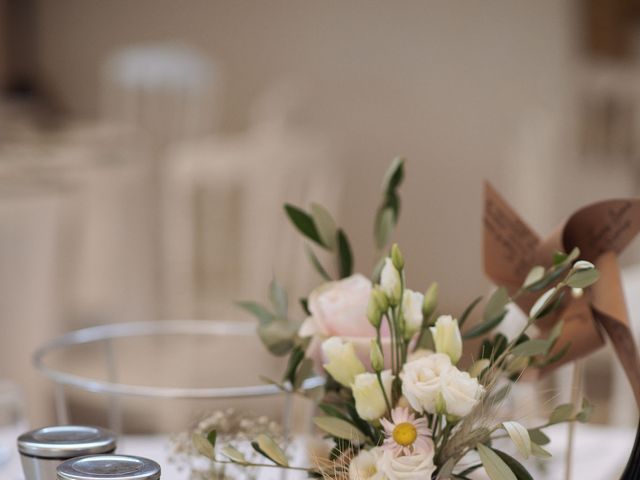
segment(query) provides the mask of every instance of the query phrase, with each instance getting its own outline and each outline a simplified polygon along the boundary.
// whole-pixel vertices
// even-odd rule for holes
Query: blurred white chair
[[[227,318],[237,316],[233,301],[248,298],[264,298],[268,284],[275,273],[284,285],[291,288],[291,304],[319,281],[305,257],[301,238],[288,223],[282,207],[286,201],[307,208],[311,201],[322,203],[334,213],[339,204],[342,174],[339,167],[331,161],[332,154],[325,143],[313,137],[288,130],[283,124],[267,122],[252,130],[249,135],[225,139],[210,138],[183,144],[174,150],[169,161],[165,190],[166,285],[164,289],[169,317],[176,316]]]
[[[217,75],[212,63],[194,49],[181,44],[171,43],[160,43],[128,46],[116,52],[108,59],[103,68],[101,116],[107,121],[135,126],[150,134],[155,142],[167,142],[209,133],[213,130],[217,111],[216,97]]]

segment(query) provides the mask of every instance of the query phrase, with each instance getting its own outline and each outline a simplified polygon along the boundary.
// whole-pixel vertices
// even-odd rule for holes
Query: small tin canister
[[[93,455],[71,459],[60,464],[57,469],[57,480],[156,480],[160,479],[161,468],[155,461],[142,457],[123,455]]]
[[[95,454],[103,454],[114,453],[116,446],[116,440],[114,435],[108,431],[97,427],[74,425],[65,425],[63,426],[51,426],[38,429],[20,435],[17,442],[19,451],[21,455],[21,461],[26,480],[56,480],[56,469],[59,464],[66,460],[77,457]]]

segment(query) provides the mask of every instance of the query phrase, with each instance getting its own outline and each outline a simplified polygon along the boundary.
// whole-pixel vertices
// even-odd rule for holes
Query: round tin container
[[[38,429],[20,435],[17,441],[18,449],[21,455],[21,461],[26,480],[56,480],[56,468],[62,461],[81,456],[114,453],[116,445],[116,440],[114,435],[108,431],[97,427],[74,425],[66,425],[62,426],[51,426]]]
[[[161,468],[155,461],[142,457],[122,455],[92,455],[68,460],[59,465],[57,471],[57,480],[156,480],[160,479]]]

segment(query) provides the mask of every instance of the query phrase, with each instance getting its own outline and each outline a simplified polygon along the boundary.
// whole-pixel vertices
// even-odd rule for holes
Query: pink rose
[[[322,341],[330,337],[339,337],[353,344],[358,355],[365,365],[370,365],[369,357],[370,339],[376,337],[376,330],[370,323],[366,314],[368,304],[372,289],[372,284],[370,280],[361,274],[355,274],[347,278],[323,284],[312,292],[308,299],[308,308],[311,314],[302,325],[299,332],[300,337],[313,337],[307,355],[317,361],[320,360],[320,345]],[[383,347],[388,347],[388,329],[383,325]],[[385,353],[385,359],[389,356]]]

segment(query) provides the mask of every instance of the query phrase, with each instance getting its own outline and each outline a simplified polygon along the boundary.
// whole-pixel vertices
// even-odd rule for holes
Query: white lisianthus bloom
[[[466,416],[478,402],[485,390],[475,378],[453,366],[448,356],[440,353],[435,354],[406,363],[401,374],[402,382],[402,392],[413,409],[419,412],[436,413],[443,410],[448,414],[460,417]]]
[[[377,464],[382,454],[382,450],[378,447],[375,447],[370,450],[361,450],[351,461],[349,468],[349,480],[386,480],[382,473],[378,471]]]
[[[380,281],[380,285],[382,289],[387,296],[389,300],[393,305],[397,305],[399,303],[402,289],[400,275],[393,263],[391,259],[387,257],[381,273]]]
[[[457,320],[448,315],[442,315],[437,320],[434,327],[430,328],[434,341],[437,353],[443,353],[449,356],[453,364],[458,362],[462,354],[462,340]]]
[[[447,414],[462,417],[468,415],[480,399],[484,391],[483,387],[476,378],[472,378],[467,372],[463,372],[455,367],[453,367],[441,375],[441,391]]]
[[[375,421],[381,418],[387,412],[387,407],[383,392],[381,388],[376,375],[372,373],[361,373],[355,377],[355,380],[351,388],[355,401],[356,411],[361,418],[367,421]],[[386,370],[380,373],[382,381],[387,398],[391,398],[392,376],[390,370]]]
[[[405,320],[406,336],[409,337],[418,331],[422,327],[423,315],[422,308],[424,300],[424,294],[407,289],[403,292],[402,311]]]
[[[413,409],[420,412],[436,413],[436,404],[440,388],[440,377],[448,370],[452,368],[451,360],[446,354],[435,353],[428,356],[419,358],[406,363],[401,374],[402,382],[402,392]]]
[[[347,387],[351,386],[356,376],[366,371],[365,367],[357,355],[354,347],[351,342],[344,342],[338,337],[332,337],[322,342],[322,350],[326,363],[323,365],[326,371],[340,384]]]
[[[411,455],[407,455],[395,457],[391,451],[385,451],[379,459],[377,466],[378,470],[384,474],[384,478],[391,480],[421,480],[430,479],[436,468],[433,461],[433,450],[429,453],[418,452]]]

